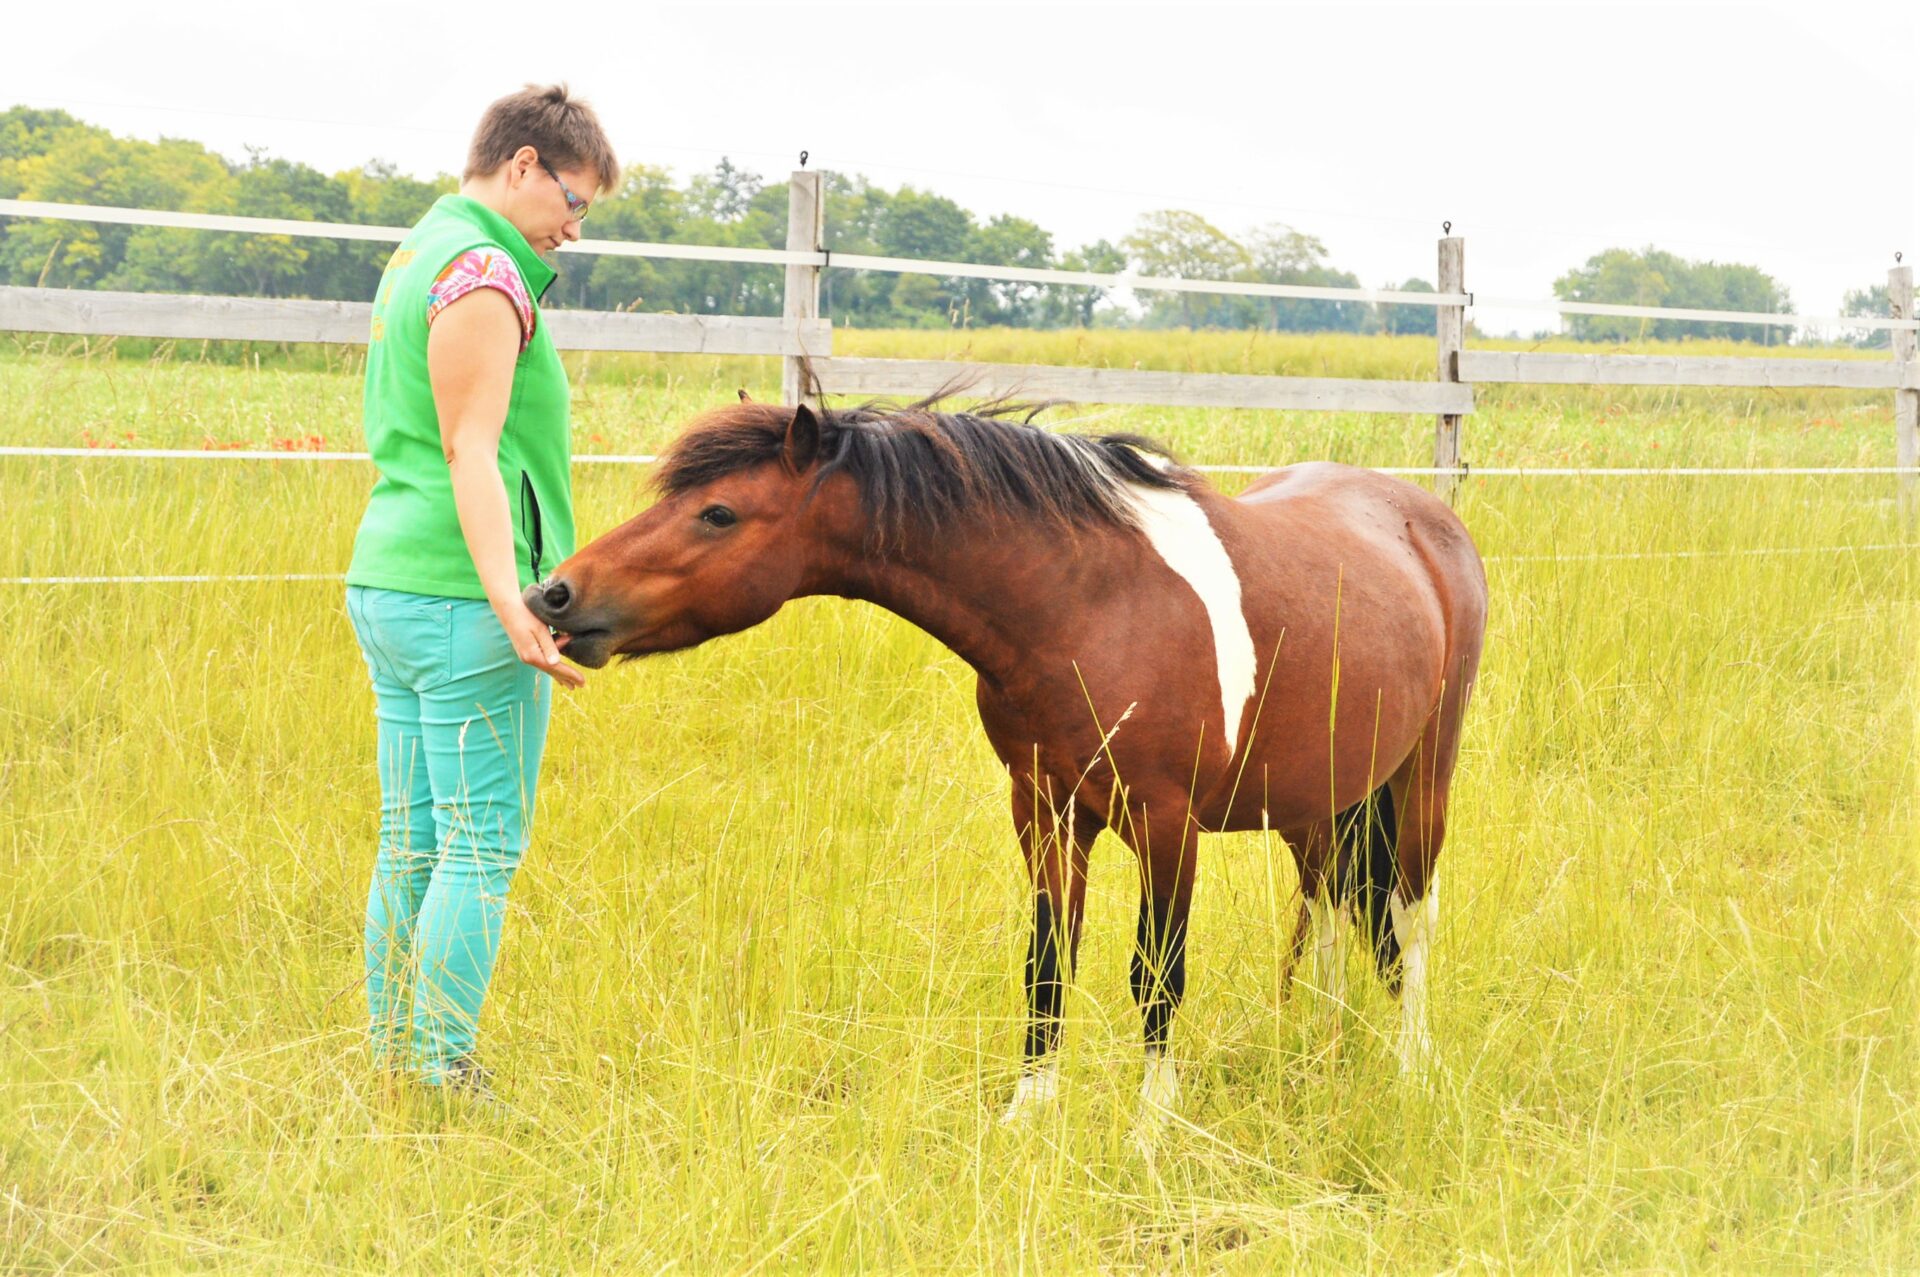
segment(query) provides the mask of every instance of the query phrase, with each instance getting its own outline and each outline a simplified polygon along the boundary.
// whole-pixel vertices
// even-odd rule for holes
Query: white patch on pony
[[[1000,1125],[1010,1125],[1028,1119],[1057,1100],[1059,1092],[1059,1067],[1057,1059],[1051,1059],[1020,1076],[1013,1099],[1000,1119]]]
[[[1340,929],[1340,909],[1329,899],[1310,895],[1306,902],[1312,926],[1314,986],[1332,1003],[1338,1006],[1346,1002],[1345,969],[1339,949]]]
[[[1200,505],[1186,492],[1129,485],[1128,495],[1151,546],[1178,575],[1185,579],[1203,604],[1214,638],[1218,679],[1225,725],[1225,740],[1229,758],[1237,751],[1242,715],[1255,690],[1256,664],[1254,644],[1243,608],[1241,584],[1231,559]]]
[[[1424,898],[1410,905],[1403,904],[1398,887],[1389,897],[1389,907],[1395,936],[1401,951],[1401,989],[1402,1025],[1398,1052],[1403,1074],[1424,1074],[1433,1063],[1434,1049],[1427,1021],[1428,967],[1433,937],[1437,929],[1439,905],[1437,877],[1429,880]]]

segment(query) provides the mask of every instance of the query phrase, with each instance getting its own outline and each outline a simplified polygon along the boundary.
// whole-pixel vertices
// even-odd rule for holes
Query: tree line
[[[335,175],[254,149],[236,163],[189,139],[126,139],[60,111],[17,107],[0,114],[0,198],[395,226],[409,226],[458,181],[448,174],[420,180],[379,161]],[[1061,249],[1037,222],[1007,213],[982,219],[947,197],[909,185],[887,190],[859,175],[826,174],[827,248],[837,252],[1066,270],[1359,288],[1358,276],[1331,266],[1321,239],[1277,222],[1235,237],[1192,211],[1147,212],[1123,238]],[[349,300],[370,299],[391,248],[379,243],[0,217],[0,279],[16,285]],[[1036,328],[1119,326],[1407,333],[1434,331],[1431,307],[1142,291],[1132,306],[1116,304],[1104,289],[832,269],[823,276],[823,311],[839,325],[865,327],[1002,326]],[[594,238],[760,248],[785,246],[787,191],[726,160],[681,184],[664,167],[632,163],[615,192],[596,200],[588,230]],[[749,315],[779,315],[784,277],[776,267],[586,255],[570,259],[546,300],[579,308]],[[1555,281],[1555,294],[1565,300],[1766,311],[1790,311],[1788,291],[1756,266],[1687,261],[1652,247],[1602,252]],[[1750,326],[1570,316],[1570,335],[1592,341],[1697,336],[1766,341],[1769,331]],[[1885,286],[1848,295],[1849,313],[1885,313]],[[1414,277],[1385,287],[1432,292],[1432,282]]]

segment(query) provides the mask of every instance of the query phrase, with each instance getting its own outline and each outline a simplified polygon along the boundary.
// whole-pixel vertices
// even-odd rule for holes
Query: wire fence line
[[[345,581],[342,573],[306,574],[244,574],[224,575],[202,574],[150,575],[100,575],[28,576],[0,578],[0,585],[79,585],[243,583]]]
[[[1402,476],[1430,476],[1463,480],[1494,477],[1543,478],[1750,477],[1831,476],[1897,476],[1920,477],[1920,466],[1895,466],[1871,467],[1491,467],[1463,466],[1456,468],[1420,467],[1367,467],[1379,473]],[[1207,473],[1262,474],[1278,467],[1223,465],[1197,465],[1188,468]]]
[[[1907,551],[1920,549],[1920,542],[1800,547],[1743,547],[1662,551],[1609,552],[1561,554],[1483,556],[1482,562],[1491,565],[1607,562],[1653,560],[1689,560]],[[17,586],[268,583],[345,582],[345,573],[291,573],[287,574],[250,574],[88,575],[0,577],[0,585]]]
[[[1796,467],[1414,467],[1368,466],[1377,473],[1399,476],[1424,476],[1463,479],[1495,477],[1537,478],[1688,477],[1920,476],[1920,466],[1886,466]],[[240,449],[155,449],[151,448],[0,446],[0,458],[81,458],[104,460],[370,462],[368,452]],[[659,463],[658,454],[574,454],[573,464],[652,465]],[[1191,465],[1186,468],[1209,474],[1259,475],[1283,467],[1276,465],[1224,463]]]

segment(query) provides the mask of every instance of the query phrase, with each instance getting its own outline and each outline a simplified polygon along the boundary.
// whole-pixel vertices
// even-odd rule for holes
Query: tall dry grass
[[[1445,856],[1433,1009],[1442,1071],[1430,1091],[1401,1083],[1390,1053],[1396,1013],[1356,952],[1338,1056],[1311,1001],[1275,995],[1294,891],[1289,857],[1258,836],[1208,839],[1194,921],[1191,993],[1175,1027],[1183,1118],[1151,1166],[1125,1143],[1138,1077],[1138,1023],[1125,984],[1134,884],[1118,843],[1101,840],[1066,1042],[1064,1115],[1023,1133],[993,1125],[1017,1068],[1026,897],[999,772],[973,719],[970,672],[924,635],[869,607],[807,600],[752,633],[600,675],[557,709],[535,845],[520,878],[482,1039],[512,1111],[442,1110],[370,1077],[360,1034],[358,926],[375,825],[371,700],[334,584],[0,588],[0,988],[0,1257],[16,1272],[72,1268],[655,1269],[1908,1269],[1920,1262],[1915,1028],[1917,572],[1891,501],[1886,479],[1471,480],[1460,507],[1489,561],[1494,613]],[[9,459],[0,574],[339,571],[369,479],[356,465]],[[1474,459],[1885,464],[1892,426],[1883,395],[1524,394],[1484,395],[1467,434]],[[353,372],[30,357],[0,358],[0,440],[299,438],[357,445]],[[1163,433],[1194,459],[1421,461],[1428,422],[1125,408],[1088,425]],[[740,383],[772,396],[770,363],[599,359],[577,366],[582,449],[640,452]],[[580,467],[581,525],[602,531],[643,502],[635,470]],[[1328,349],[1334,375],[1389,370],[1414,354]],[[925,354],[923,335],[858,334],[871,353]],[[1040,362],[1060,352],[1044,338],[1004,350]]]

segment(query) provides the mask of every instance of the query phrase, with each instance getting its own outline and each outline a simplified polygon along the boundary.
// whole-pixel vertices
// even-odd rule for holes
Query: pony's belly
[[[1387,780],[1417,747],[1422,727],[1437,704],[1437,694],[1432,705],[1409,699],[1401,704],[1383,705],[1377,720],[1347,722],[1344,716],[1330,740],[1323,711],[1319,731],[1273,732],[1263,740],[1257,731],[1243,758],[1232,759],[1211,785],[1200,786],[1195,816],[1206,829],[1222,832],[1292,829],[1326,819],[1362,800]]]
[[[1352,792],[1336,792],[1330,797],[1328,788],[1322,786],[1314,794],[1303,791],[1270,793],[1262,800],[1259,796],[1237,795],[1230,803],[1223,801],[1197,814],[1196,820],[1206,832],[1238,832],[1283,831],[1301,828],[1329,818],[1329,808],[1336,812],[1359,802],[1370,792],[1363,786],[1354,787]]]

